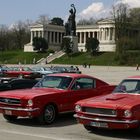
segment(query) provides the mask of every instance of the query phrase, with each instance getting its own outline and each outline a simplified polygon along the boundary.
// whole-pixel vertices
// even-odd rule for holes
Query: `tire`
[[[11,122],[16,120],[17,118],[17,116],[5,115],[2,116],[8,121]]]
[[[53,105],[50,104],[46,106],[43,112],[38,118],[39,122],[42,124],[51,124],[55,121],[56,117],[56,109],[54,105]]]
[[[84,128],[88,131],[93,131],[94,127],[88,125],[84,125]]]

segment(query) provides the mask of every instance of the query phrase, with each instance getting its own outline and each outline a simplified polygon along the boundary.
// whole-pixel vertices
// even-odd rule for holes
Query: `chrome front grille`
[[[116,111],[112,109],[98,108],[93,108],[85,107],[82,109],[84,113],[85,112],[87,114],[96,115],[105,116],[109,116],[113,117],[117,116],[117,112]]]
[[[0,97],[0,103],[11,104],[21,104],[20,100],[18,99],[8,98],[4,98]]]

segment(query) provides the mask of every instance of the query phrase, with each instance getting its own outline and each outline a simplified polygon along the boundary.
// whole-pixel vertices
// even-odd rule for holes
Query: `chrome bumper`
[[[75,119],[76,118],[88,120],[101,122],[105,122],[114,123],[118,123],[131,124],[137,123],[140,121],[136,120],[114,120],[108,119],[96,118],[92,118],[76,115],[78,114],[74,114]]]
[[[18,108],[4,107],[0,107],[0,109],[5,110],[19,111],[31,112],[39,110],[39,108],[32,108],[34,109],[28,108]]]

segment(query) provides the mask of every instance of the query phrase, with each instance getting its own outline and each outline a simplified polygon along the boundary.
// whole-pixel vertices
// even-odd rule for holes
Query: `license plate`
[[[6,110],[3,112],[7,115],[12,115],[12,111],[8,110]]]
[[[108,124],[107,123],[97,122],[91,122],[90,125],[95,127],[108,128]]]

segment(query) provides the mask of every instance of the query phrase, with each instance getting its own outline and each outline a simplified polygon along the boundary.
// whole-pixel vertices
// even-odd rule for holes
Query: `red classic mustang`
[[[20,116],[23,117],[38,118],[38,120],[42,123],[50,124],[53,123],[58,113],[64,113],[74,111],[74,107],[76,102],[81,99],[90,98],[88,97],[96,96],[101,94],[105,94],[114,89],[114,86],[112,86],[103,81],[93,77],[81,74],[80,74],[58,73],[56,74],[51,74],[46,76],[40,81],[31,89],[23,90],[18,90],[1,92],[0,95],[0,112],[3,114],[4,118],[10,121],[15,119]]]
[[[33,71],[31,68],[27,67],[18,66],[16,67],[10,67],[6,69],[3,73],[5,77],[17,77],[32,78],[38,78],[43,77],[41,76],[43,75],[38,72]]]
[[[95,97],[83,100],[77,102],[75,108],[76,112],[75,116],[79,122],[79,123],[83,124],[86,129],[91,131],[92,129],[96,127],[100,128],[117,129],[122,129],[139,128],[140,126],[140,76],[134,76],[123,80],[114,90],[112,94],[103,95],[99,97]]]

